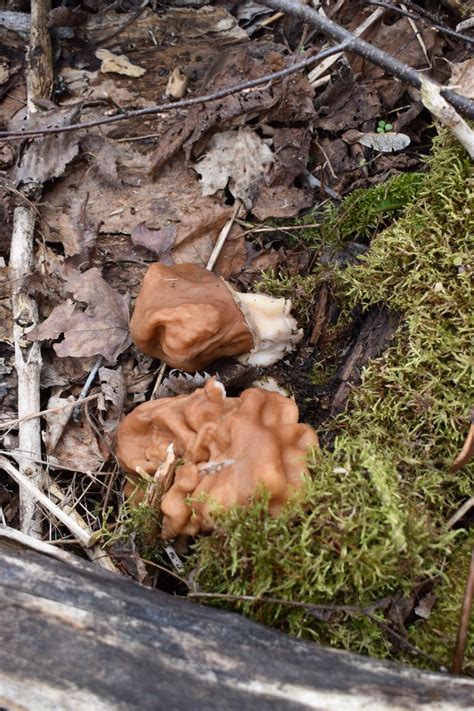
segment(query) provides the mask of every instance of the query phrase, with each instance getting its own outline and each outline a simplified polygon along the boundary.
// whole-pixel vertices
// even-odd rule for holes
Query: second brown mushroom
[[[246,389],[239,397],[227,397],[223,385],[213,379],[192,394],[146,402],[134,409],[121,423],[118,434],[118,458],[123,468],[132,475],[124,491],[136,505],[144,495],[136,491],[140,470],[152,475],[165,460],[171,442],[182,463],[177,467],[174,482],[161,501],[163,520],[162,536],[167,540],[181,534],[193,535],[213,528],[213,513],[216,507],[226,509],[236,504],[247,505],[263,486],[268,493],[270,514],[278,514],[290,495],[302,485],[303,475],[307,473],[306,456],[310,448],[318,445],[317,435],[309,425],[298,423],[298,409],[294,401],[277,393],[255,388]]]

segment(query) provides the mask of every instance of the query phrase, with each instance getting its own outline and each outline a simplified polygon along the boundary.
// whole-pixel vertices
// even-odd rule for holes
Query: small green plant
[[[393,131],[393,125],[390,123],[383,120],[379,120],[377,124],[376,132],[381,133],[389,132]]]

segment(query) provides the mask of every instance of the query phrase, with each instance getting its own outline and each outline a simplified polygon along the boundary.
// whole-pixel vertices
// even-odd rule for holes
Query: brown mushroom
[[[162,536],[169,539],[181,534],[193,535],[213,528],[212,510],[217,506],[225,509],[237,504],[247,505],[263,485],[270,497],[269,510],[272,515],[277,515],[292,493],[301,486],[303,474],[307,472],[305,458],[309,448],[318,445],[317,436],[310,426],[298,422],[298,409],[294,401],[277,393],[255,388],[246,389],[239,397],[227,397],[221,384],[212,379],[205,386],[191,394],[144,403],[138,407],[123,420],[118,432],[118,458],[124,468],[133,474],[139,467],[151,474],[158,468],[165,458],[168,445],[173,442],[177,456],[185,460],[177,469],[174,483],[162,499],[161,508],[164,515]],[[128,483],[125,490],[127,496],[133,492],[133,484]],[[188,502],[188,497],[192,498],[192,507]]]
[[[154,263],[147,271],[138,297],[130,324],[131,335],[136,345],[145,353],[161,359],[169,365],[193,373],[221,356],[241,356],[243,361],[258,365],[268,365],[279,359],[299,341],[302,334],[298,331],[296,321],[290,314],[291,302],[285,299],[278,299],[260,294],[242,294],[234,290],[227,282],[201,267],[191,264],[168,266]]]

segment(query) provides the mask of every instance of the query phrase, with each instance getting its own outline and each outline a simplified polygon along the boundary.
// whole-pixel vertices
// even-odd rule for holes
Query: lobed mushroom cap
[[[254,342],[251,332],[241,311],[236,304],[230,291],[223,280],[201,267],[191,264],[168,266],[154,263],[148,269],[138,296],[130,325],[131,338],[143,352],[161,359],[169,365],[190,372],[195,372],[219,357],[239,355],[248,352],[253,348]]]
[[[316,434],[309,425],[298,423],[298,409],[294,401],[277,393],[255,388],[245,390],[238,398],[227,397],[222,385],[211,379],[204,388],[196,390],[193,394],[149,402],[139,406],[122,421],[118,436],[118,458],[124,468],[135,473],[137,465],[152,474],[164,460],[168,444],[173,441],[177,455],[185,461],[176,471],[175,481],[162,500],[163,523],[162,536],[169,539],[181,534],[193,535],[213,528],[212,510],[217,506],[228,508],[236,504],[247,505],[262,485],[270,494],[270,513],[276,516],[293,491],[301,486],[303,473],[307,472],[305,460],[308,449],[318,443]]]

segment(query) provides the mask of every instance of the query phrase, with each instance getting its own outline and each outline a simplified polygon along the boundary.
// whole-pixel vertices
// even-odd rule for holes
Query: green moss
[[[438,574],[449,590],[457,580],[457,573],[447,566],[458,548],[461,532],[446,531],[445,523],[464,497],[472,494],[472,468],[467,467],[452,475],[448,467],[464,443],[472,391],[472,362],[470,358],[472,334],[472,307],[467,256],[473,231],[473,190],[471,166],[463,149],[443,133],[436,139],[426,175],[416,177],[397,220],[374,237],[367,255],[357,265],[334,274],[338,295],[349,311],[355,304],[370,305],[382,301],[403,314],[404,322],[393,344],[380,359],[373,361],[363,374],[362,383],[353,396],[348,412],[329,425],[337,434],[333,453],[312,454],[309,479],[303,494],[276,519],[269,517],[264,498],[245,509],[235,509],[220,516],[217,531],[197,541],[190,564],[196,571],[195,581],[203,590],[237,595],[270,596],[292,601],[366,605],[401,590],[407,593],[416,582]],[[341,613],[324,622],[304,610],[262,603],[226,603],[251,617],[291,633],[378,656],[396,656],[385,632],[370,619]],[[341,205],[339,228],[348,239],[354,234],[368,234],[377,226],[376,217],[368,218],[371,193],[380,207],[382,185],[357,200],[365,214],[351,217],[351,228],[343,226],[356,198],[351,196]],[[429,654],[434,643],[430,624],[418,623],[410,635]]]
[[[298,321],[299,325],[303,326],[307,325],[311,316],[313,295],[320,281],[313,275],[303,276],[298,275],[292,276],[286,276],[271,269],[263,272],[260,280],[255,285],[255,290],[260,293],[264,293],[276,297],[291,298],[292,304],[292,313]]]

